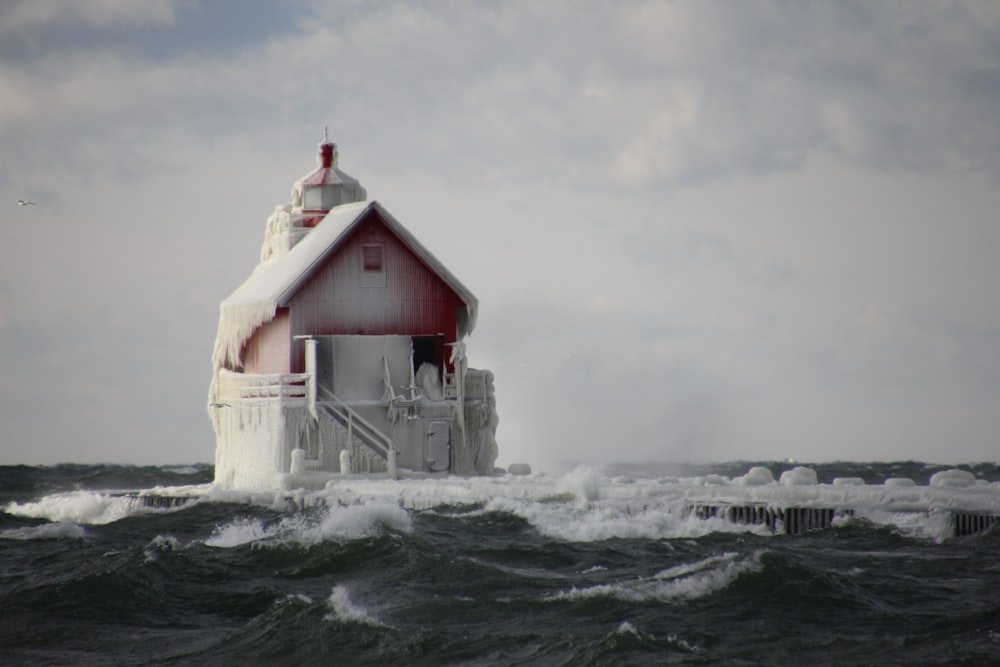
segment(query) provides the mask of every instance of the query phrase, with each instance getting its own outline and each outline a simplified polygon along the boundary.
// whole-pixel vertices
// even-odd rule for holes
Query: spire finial
[[[329,140],[328,131],[328,127],[324,124],[324,140],[319,146],[318,162],[320,166],[326,169],[330,169],[336,165],[336,156],[335,158],[336,145]]]

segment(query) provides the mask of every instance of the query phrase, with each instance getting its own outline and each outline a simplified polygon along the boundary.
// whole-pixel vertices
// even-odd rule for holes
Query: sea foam
[[[766,526],[749,526],[718,519],[702,520],[687,511],[684,505],[673,502],[659,502],[655,499],[633,501],[618,499],[592,501],[584,508],[579,503],[531,502],[508,498],[494,498],[486,503],[484,511],[506,512],[524,519],[543,535],[555,539],[571,542],[590,542],[616,538],[621,539],[654,539],[699,537],[714,532],[770,532]]]
[[[65,522],[58,522],[0,531],[0,539],[34,540],[41,539],[86,538],[86,530],[78,524]]]
[[[212,547],[229,548],[251,543],[260,546],[275,546],[294,545],[311,546],[328,540],[349,539],[371,536],[387,529],[407,532],[413,529],[409,513],[397,504],[383,499],[376,499],[365,503],[344,506],[336,505],[324,509],[318,517],[301,513],[286,516],[271,524],[266,524],[257,518],[239,517],[216,528],[205,544]]]
[[[42,518],[55,522],[70,522],[80,524],[107,524],[137,514],[151,511],[134,503],[128,497],[105,494],[93,491],[75,491],[71,492],[48,495],[37,501],[24,503],[11,502],[3,509],[6,513],[23,517]]]
[[[353,622],[382,627],[385,625],[371,616],[367,610],[352,601],[347,587],[343,585],[338,585],[333,587],[327,602],[330,611],[325,618],[331,621]]]
[[[600,597],[609,597],[632,602],[656,601],[665,602],[696,599],[707,596],[724,589],[741,575],[760,571],[762,567],[760,551],[747,555],[729,553],[670,568],[653,576],[632,580],[571,589],[557,594],[549,599],[558,600],[570,600]]]

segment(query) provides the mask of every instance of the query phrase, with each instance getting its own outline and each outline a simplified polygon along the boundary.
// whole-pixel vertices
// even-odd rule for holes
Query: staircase
[[[394,451],[391,439],[341,400],[325,387],[316,383],[317,398],[316,402],[317,414],[329,419],[347,431],[349,441],[354,440],[369,450],[384,461],[388,462],[390,451]]]

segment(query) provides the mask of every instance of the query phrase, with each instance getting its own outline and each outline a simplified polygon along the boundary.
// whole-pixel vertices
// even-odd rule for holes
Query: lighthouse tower
[[[367,193],[357,180],[342,172],[337,166],[337,145],[329,141],[327,131],[324,129],[324,140],[319,146],[318,167],[294,184],[292,194],[292,207],[301,209],[304,227],[314,227],[332,208],[344,204],[362,201],[367,198]]]
[[[331,209],[341,205],[367,200],[367,193],[358,180],[343,172],[337,165],[337,145],[329,140],[327,132],[324,128],[324,141],[318,145],[317,167],[294,183],[291,194],[292,203],[276,207],[274,214],[269,218],[261,258],[262,262],[275,255],[284,254],[321,221]]]
[[[377,201],[369,201],[361,183],[338,168],[337,146],[324,133],[316,168],[292,184],[291,202],[277,207],[267,221],[259,264],[243,284],[221,303],[208,408],[216,435],[216,483],[228,488],[281,488],[321,486],[343,474],[491,474],[498,454],[494,436],[497,423],[492,372],[468,368],[465,339],[475,327],[478,300],[424,245]]]

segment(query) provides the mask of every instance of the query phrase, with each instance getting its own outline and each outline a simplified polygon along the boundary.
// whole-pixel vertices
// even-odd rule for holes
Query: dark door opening
[[[433,335],[431,336],[416,336],[412,337],[413,352],[413,367],[415,371],[420,369],[423,363],[429,363],[435,366],[440,377],[443,367],[443,354],[444,350],[443,339],[443,335]]]

